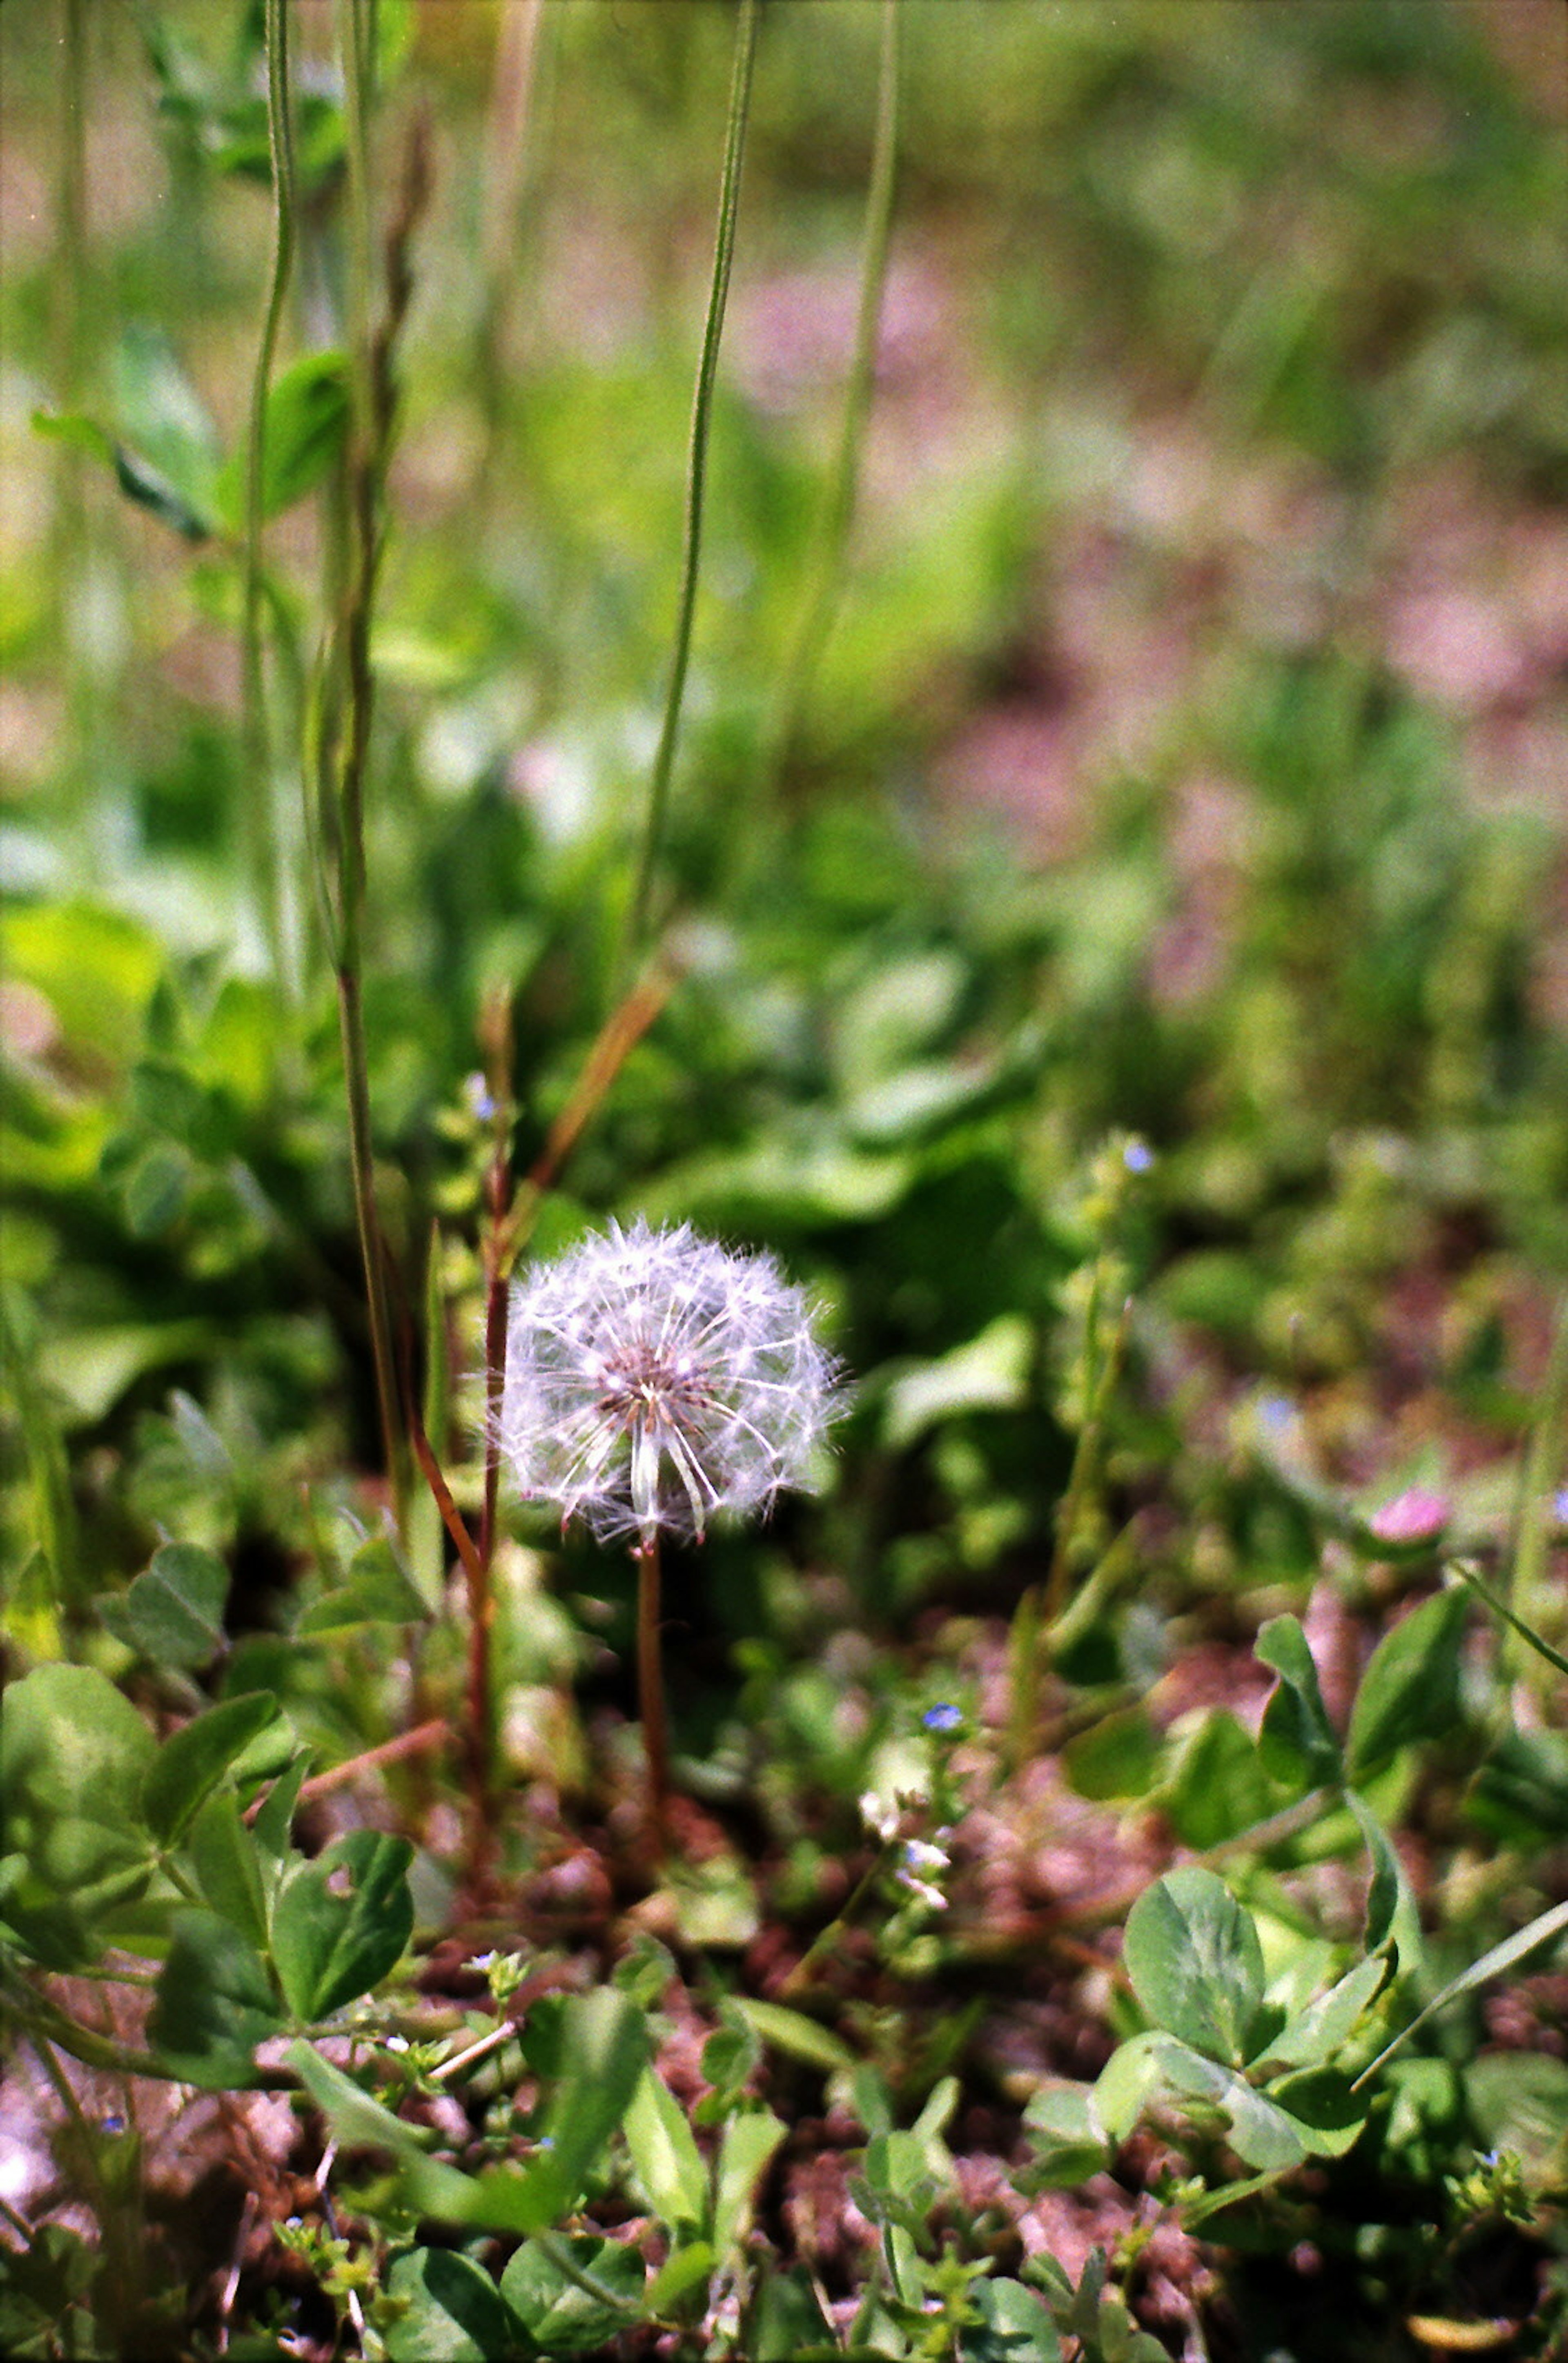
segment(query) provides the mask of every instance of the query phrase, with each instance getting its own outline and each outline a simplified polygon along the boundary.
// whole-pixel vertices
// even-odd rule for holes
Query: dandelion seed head
[[[640,1220],[588,1239],[515,1288],[511,1303],[499,1442],[523,1496],[557,1503],[564,1525],[580,1516],[599,1537],[667,1531],[701,1540],[716,1514],[766,1514],[780,1489],[808,1485],[813,1456],[837,1410],[838,1369],[816,1337],[806,1292],[786,1281],[771,1256],[734,1253],[683,1226],[655,1230]]]

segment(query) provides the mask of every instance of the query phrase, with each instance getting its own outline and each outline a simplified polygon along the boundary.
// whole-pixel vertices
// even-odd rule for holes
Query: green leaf
[[[792,2058],[828,2073],[853,2070],[856,2057],[841,2036],[814,2020],[777,2003],[739,1996],[732,1998],[730,2006],[752,2027],[764,2043]]]
[[[257,1813],[252,1828],[260,1858],[264,1867],[269,1886],[275,1886],[288,1858],[293,1819],[310,1758],[307,1753],[302,1750],[278,1777]]]
[[[1062,2352],[1058,2333],[1045,2301],[1017,2280],[989,2278],[973,2282],[967,2292],[969,2303],[980,2318],[978,2324],[966,2325],[960,2333],[957,2352],[961,2363],[1057,2363]]]
[[[267,1903],[261,1859],[255,1835],[246,1826],[238,1797],[229,1789],[218,1789],[207,1797],[191,1822],[186,1848],[206,1903],[250,1942],[262,1947],[267,1942]]]
[[[163,1742],[143,1784],[142,1804],[145,1820],[155,1839],[165,1847],[174,1845],[230,1767],[266,1726],[278,1719],[277,1703],[270,1693],[257,1692],[224,1702],[203,1712]]]
[[[295,1627],[296,1638],[318,1638],[370,1624],[405,1624],[424,1620],[430,1612],[404,1570],[389,1539],[377,1536],[359,1547],[350,1560],[345,1583],[332,1589],[305,1610]]]
[[[1507,1731],[1480,1769],[1464,1800],[1467,1816],[1492,1836],[1512,1845],[1534,1847],[1560,1841],[1568,1835],[1568,1736],[1556,1730]]]
[[[1018,1411],[1027,1401],[1036,1341],[1032,1326],[1018,1314],[999,1315],[976,1337],[937,1359],[907,1369],[888,1389],[883,1414],[883,1440],[893,1449],[903,1449],[941,1422],[975,1411]]]
[[[1303,2161],[1311,2147],[1299,2125],[1268,2096],[1257,2091],[1235,2069],[1204,2056],[1181,2042],[1169,2041],[1158,2055],[1161,2071],[1169,2094],[1217,2109],[1227,2120],[1230,2145],[1245,2163],[1265,2172],[1284,2171]]]
[[[1141,1704],[1106,1714],[1067,1743],[1062,1754],[1062,1769],[1071,1786],[1080,1796],[1097,1802],[1145,1795],[1156,1782],[1163,1753],[1163,1745],[1145,1708]]]
[[[642,2074],[625,2115],[623,2129],[631,2162],[655,2213],[668,2224],[703,2224],[708,2213],[708,2174],[684,2113],[651,2066]]]
[[[1273,1778],[1304,1792],[1314,1787],[1336,1784],[1341,1777],[1341,1750],[1323,1703],[1315,1662],[1298,1619],[1284,1614],[1268,1621],[1259,1631],[1253,1654],[1281,1677],[1265,1707],[1258,1744],[1263,1764]]]
[[[571,2213],[631,2102],[650,2059],[650,2039],[646,2017],[628,1998],[611,1988],[599,1988],[585,1995],[569,1997],[560,2019],[561,2078],[549,2112],[549,2130],[553,2146],[530,2169],[538,2202],[550,2210],[522,2228],[539,2229]]]
[[[1355,2090],[1369,2081],[1425,2021],[1453,1999],[1502,1974],[1568,1927],[1568,1903],[1560,1903],[1530,1922],[1525,1928],[1489,1949],[1457,1976],[1447,1983],[1355,2080]]]
[[[1107,2165],[1107,2142],[1088,2087],[1063,2084],[1048,2086],[1033,2094],[1024,2112],[1024,2123],[1034,2145],[1030,2176],[1051,2189],[1076,2188]]]
[[[1361,1829],[1371,1864],[1364,1936],[1365,1950],[1370,1954],[1385,1949],[1391,1939],[1406,1892],[1401,1868],[1389,1840],[1375,1814],[1358,1792],[1345,1790],[1345,1802]]]
[[[1361,1961],[1339,1981],[1286,2021],[1258,2058],[1273,2065],[1314,2069],[1327,2064],[1351,2037],[1389,1977],[1391,1966],[1386,1954],[1379,1952]]]
[[[96,1668],[58,1664],[39,1668],[7,1688],[0,1725],[0,1809],[5,1813],[0,1851],[17,1856],[26,1868],[14,1883],[7,1908],[19,1932],[36,1937],[60,1967],[82,1965],[102,1948],[93,1925],[95,1914],[139,1892],[153,1868],[150,1839],[138,1814],[143,1781],[157,1751],[152,1733],[113,1683]]]
[[[402,2121],[341,2069],[323,2058],[309,2041],[298,2037],[289,2046],[287,2058],[342,2147],[386,2151],[399,2160],[423,2162],[423,2141],[428,2137]]]
[[[540,2353],[547,2356],[585,2354],[605,2349],[617,2333],[642,2312],[647,2276],[640,2255],[628,2244],[590,2235],[532,2237],[510,2258],[500,2280],[502,2296]]]
[[[749,2228],[756,2194],[772,2158],[788,2131],[780,2118],[765,2109],[751,2109],[732,2118],[722,2136],[715,2172],[712,2236],[715,2248],[721,2259],[740,2245]]]
[[[1274,1814],[1289,1798],[1265,1770],[1257,1743],[1228,1709],[1211,1709],[1183,1742],[1164,1788],[1164,1801],[1173,1825],[1183,1844],[1204,1850],[1236,1836]]]
[[[372,1991],[399,1960],[412,1933],[414,1912],[406,1874],[414,1849],[407,1839],[360,1829],[332,1842],[316,1860],[301,1866],[284,1880],[272,1915],[272,1950],[284,1996],[296,2019],[320,2019]]]
[[[385,2334],[385,2351],[392,2363],[506,2363],[517,2351],[517,2324],[491,2277],[468,2257],[448,2248],[417,2247],[395,2258],[387,2278],[388,2297],[405,2309]]]
[[[1529,2180],[1560,2188],[1568,2164],[1568,2063],[1549,2054],[1511,2051],[1488,2055],[1473,2061],[1464,2070],[1465,2096],[1483,2144],[1491,2150],[1508,2148],[1518,2153]]]
[[[267,392],[262,483],[262,515],[269,520],[297,502],[320,481],[344,447],[350,410],[346,358],[340,351],[328,350],[304,355],[279,374]],[[222,515],[233,531],[241,530],[247,511],[249,459],[243,447],[227,461],[217,480],[217,495]]]
[[[647,2289],[645,2302],[650,2314],[662,2314],[676,2307],[690,2291],[709,2280],[720,2260],[712,2244],[703,2239],[684,2240],[674,2247]]]
[[[1213,1872],[1194,1866],[1172,1871],[1140,1896],[1128,1919],[1123,1959],[1141,2007],[1155,2024],[1211,2058],[1238,2065],[1249,2056],[1252,2028],[1262,1999],[1264,1980],[1262,1950],[1254,1923]]]
[[[128,1229],[136,1240],[151,1240],[172,1230],[185,1214],[197,1180],[193,1161],[183,1146],[156,1140],[136,1158],[124,1178],[122,1195]]]
[[[215,1553],[196,1544],[169,1543],[159,1548],[147,1569],[136,1577],[118,1607],[117,1624],[124,1638],[151,1663],[193,1670],[206,1666],[223,1643],[223,1614],[230,1582],[229,1570]]]
[[[817,2299],[809,2272],[799,2267],[782,2271],[768,2271],[765,2266],[747,2325],[746,2352],[758,2363],[795,2363],[796,2358],[808,2352],[838,2353],[829,2324]]]
[[[1467,1593],[1457,1585],[1426,1601],[1383,1637],[1367,1666],[1352,1709],[1346,1749],[1348,1777],[1353,1781],[1407,1745],[1451,1735],[1460,1719],[1460,1651],[1468,1614]]]
[[[150,2044],[169,2073],[207,2091],[244,2086],[254,2080],[254,2046],[280,2032],[284,2023],[261,1953],[228,1921],[205,1909],[194,1908],[175,1914],[170,1952],[158,1979],[155,2004],[148,2029]]]

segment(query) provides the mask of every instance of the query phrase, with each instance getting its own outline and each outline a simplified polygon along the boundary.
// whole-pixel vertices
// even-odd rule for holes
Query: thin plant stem
[[[386,237],[387,305],[374,335],[370,328],[370,218],[367,105],[373,42],[363,0],[339,0],[337,19],[345,87],[351,416],[346,504],[348,565],[339,621],[344,710],[337,747],[335,958],[357,1228],[365,1276],[373,1363],[384,1458],[399,1526],[406,1505],[408,1471],[404,1426],[399,1418],[388,1292],[376,1200],[362,984],[365,892],[364,814],[374,685],[370,649],[371,625],[380,554],[380,499],[394,423],[393,352],[411,290],[406,250],[428,192],[428,161],[423,127],[417,124],[406,154],[399,207]]]
[[[667,1852],[670,1784],[667,1730],[661,1648],[661,1563],[659,1533],[655,1526],[643,1534],[633,1551],[638,1571],[637,1625],[638,1691],[648,1777],[647,1829],[650,1854],[657,1866]]]
[[[712,404],[734,243],[743,153],[760,12],[760,0],[741,0],[737,25],[712,277],[692,415],[683,558],[674,644],[662,725],[651,778],[646,819],[629,912],[624,960],[643,944],[650,930],[654,882],[662,848],[690,650],[699,560]]]
[[[510,323],[517,277],[514,252],[520,201],[528,165],[538,54],[545,14],[543,0],[514,0],[497,14],[495,51],[486,134],[481,237],[484,285],[484,310],[478,339],[478,379],[485,422],[485,446],[479,481],[487,483],[493,471],[505,390]]]
[[[1552,1339],[1540,1404],[1524,1456],[1511,1560],[1505,1592],[1528,1635],[1541,1621],[1548,1596],[1546,1579],[1549,1532],[1552,1520],[1551,1489],[1562,1472],[1564,1426],[1568,1419],[1568,1294],[1566,1291],[1557,1305]]]
[[[878,86],[855,337],[832,475],[818,522],[808,592],[782,673],[765,748],[765,780],[774,791],[787,769],[841,593],[844,558],[855,506],[862,452],[874,384],[877,341],[886,276],[896,174],[899,77],[899,0],[883,0]]]
[[[246,754],[243,801],[252,860],[252,882],[275,978],[285,982],[285,942],[262,645],[262,548],[268,393],[295,250],[295,186],[289,98],[288,0],[265,0],[268,126],[272,195],[272,250],[267,298],[251,391],[249,436],[242,628],[243,735]]]
[[[892,1860],[901,1842],[895,1839],[884,1841],[835,1917],[817,1935],[778,1988],[778,2000],[788,2002],[806,1990],[820,1960],[832,1950],[855,1923],[882,1873]]]

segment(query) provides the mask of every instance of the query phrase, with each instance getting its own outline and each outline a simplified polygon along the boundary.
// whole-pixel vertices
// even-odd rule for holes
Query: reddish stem
[[[658,1530],[654,1528],[641,1538],[632,1554],[638,1569],[637,1648],[639,1698],[648,1775],[647,1836],[654,1867],[662,1865],[668,1848],[670,1778],[660,1629],[661,1561]]]

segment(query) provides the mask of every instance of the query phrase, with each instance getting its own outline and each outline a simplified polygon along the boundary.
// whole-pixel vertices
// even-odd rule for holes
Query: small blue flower
[[[463,1094],[470,1112],[479,1122],[485,1123],[493,1120],[498,1112],[498,1104],[489,1092],[484,1074],[476,1071],[464,1078]]]
[[[1275,1394],[1263,1396],[1258,1406],[1258,1416],[1262,1426],[1272,1433],[1279,1434],[1292,1426],[1296,1417],[1296,1409],[1289,1398]]]
[[[1154,1153],[1143,1140],[1135,1137],[1127,1142],[1122,1152],[1124,1166],[1129,1172],[1140,1176],[1151,1170],[1154,1162]]]
[[[1563,1487],[1558,1491],[1553,1499],[1552,1509],[1553,1515],[1559,1527],[1568,1531],[1568,1487]]]
[[[963,1719],[961,1710],[954,1704],[943,1701],[924,1711],[921,1719],[923,1726],[933,1733],[950,1734],[961,1729]]]

